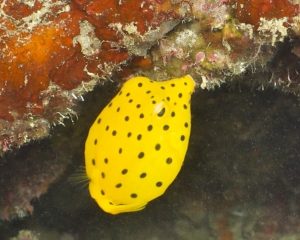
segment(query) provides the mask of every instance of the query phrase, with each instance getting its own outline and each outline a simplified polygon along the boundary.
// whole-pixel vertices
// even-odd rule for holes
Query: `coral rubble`
[[[65,170],[70,160],[64,156],[59,154],[52,149],[51,144],[47,144],[43,147],[36,143],[24,147],[16,153],[8,155],[7,154],[1,159],[0,178],[0,220],[10,220],[16,218],[22,218],[32,213],[34,209],[30,202],[34,198],[38,198],[48,190],[49,185],[57,179]]]
[[[17,237],[14,237],[9,240],[39,240],[38,234],[32,231],[28,230],[23,230],[19,231],[19,232]]]

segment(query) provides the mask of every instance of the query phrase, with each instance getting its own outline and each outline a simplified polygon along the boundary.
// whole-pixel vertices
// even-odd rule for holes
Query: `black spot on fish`
[[[140,159],[144,157],[144,152],[140,152],[138,155],[139,160]]]
[[[172,157],[171,159],[170,157],[166,159],[166,162],[167,164],[171,164],[172,162]]]
[[[142,173],[141,175],[140,173],[140,178],[145,178],[147,174],[146,173]]]
[[[131,198],[137,198],[137,194],[133,193],[129,196],[131,196]]]
[[[162,186],[162,182],[157,182],[156,185],[157,187],[161,187]]]

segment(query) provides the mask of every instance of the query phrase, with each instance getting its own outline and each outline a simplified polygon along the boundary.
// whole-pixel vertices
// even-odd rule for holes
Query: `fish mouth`
[[[139,211],[145,208],[147,204],[147,202],[138,202],[130,204],[114,204],[113,201],[105,199],[103,200],[98,202],[98,204],[102,209],[102,210],[106,212],[114,215],[122,213]]]

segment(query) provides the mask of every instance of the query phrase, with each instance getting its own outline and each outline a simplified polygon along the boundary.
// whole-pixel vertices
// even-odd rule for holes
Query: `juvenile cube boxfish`
[[[189,74],[183,77],[161,82],[153,81],[145,77],[136,77],[127,81],[118,93],[103,110],[99,115],[91,127],[85,145],[85,157],[86,173],[89,180],[89,190],[91,196],[105,212],[115,214],[142,210],[148,202],[162,195],[174,180],[179,172],[183,163],[188,146],[191,124],[190,100],[196,84]]]

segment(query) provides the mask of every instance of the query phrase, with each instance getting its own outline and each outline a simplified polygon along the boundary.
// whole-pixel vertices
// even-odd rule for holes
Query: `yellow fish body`
[[[187,76],[162,82],[152,81],[145,77],[136,77],[127,81],[119,92],[99,115],[91,127],[85,145],[85,158],[86,172],[89,179],[89,189],[91,196],[105,212],[113,214],[142,210],[148,202],[162,195],[178,174],[183,163],[188,146],[191,126],[190,99],[195,87],[195,83],[191,76]]]

